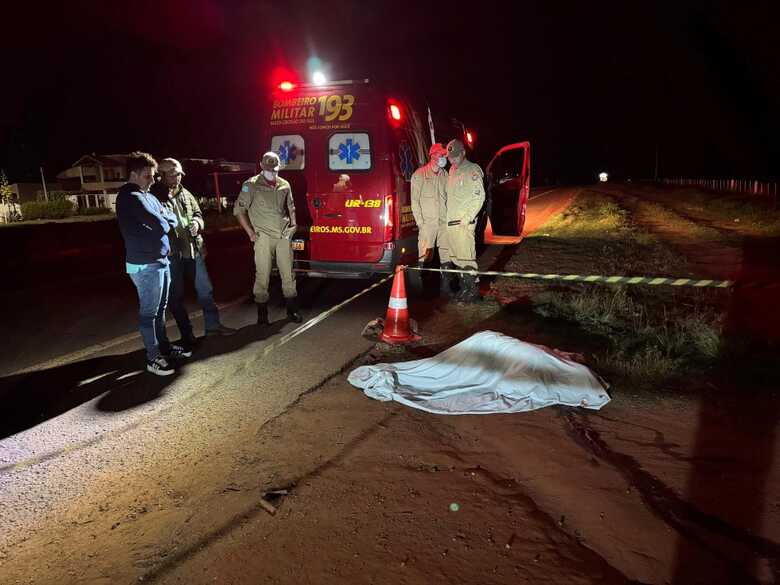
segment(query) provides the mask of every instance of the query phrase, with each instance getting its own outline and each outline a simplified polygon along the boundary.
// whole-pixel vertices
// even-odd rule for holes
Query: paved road
[[[253,325],[254,307],[248,300],[233,302],[224,312],[224,322],[242,329],[235,337],[207,340],[175,377],[156,378],[141,372],[142,349],[133,331],[133,292],[120,271],[99,276],[87,275],[69,285],[61,280],[52,297],[34,312],[25,304],[19,305],[28,319],[17,319],[30,325],[12,342],[6,337],[6,352],[19,354],[19,347],[34,348],[34,355],[15,363],[24,367],[69,352],[79,352],[79,360],[0,379],[0,399],[4,404],[0,439],[0,558],[10,547],[53,522],[62,523],[75,498],[83,498],[107,477],[137,481],[163,462],[200,451],[219,452],[221,446],[241,443],[256,429],[374,345],[359,335],[365,323],[385,312],[389,286],[382,285],[280,347],[280,338],[297,327],[284,318],[282,306],[274,307],[272,327],[260,333]],[[303,285],[307,319],[364,289],[366,281],[327,281],[312,279]],[[247,286],[250,276],[234,269],[237,263],[244,267],[249,255],[227,237],[228,245],[212,254],[217,289],[232,291]],[[569,200],[571,190],[552,191],[531,203],[528,214],[536,220],[551,210],[545,199],[561,203]],[[501,256],[498,245],[486,248],[480,262],[483,268],[494,266]],[[37,289],[16,293],[19,302],[53,290],[43,281]],[[420,299],[415,305],[415,317],[422,320],[433,305]],[[65,338],[51,335],[63,323],[70,323]],[[85,295],[75,306],[69,304],[78,295]],[[90,326],[99,324],[100,335],[91,331]],[[106,332],[121,334],[110,339]]]
[[[0,287],[0,321],[3,325],[4,338],[0,343],[0,376],[36,368],[49,367],[95,355],[97,350],[106,345],[109,353],[141,347],[136,332],[137,320],[135,290],[124,272],[122,243],[112,221],[105,221],[98,233],[104,241],[91,247],[89,254],[76,254],[72,243],[56,242],[63,250],[49,258],[39,258],[33,263],[20,263]],[[207,234],[209,272],[215,285],[216,299],[220,305],[230,307],[222,313],[225,323],[236,328],[249,325],[253,318],[251,306],[242,304],[250,290],[253,276],[251,251],[239,230],[224,230]],[[565,189],[538,188],[531,192],[525,233],[537,228],[541,220],[560,210],[567,202]],[[336,280],[325,287],[321,281],[312,286],[304,284],[301,291],[305,314],[310,316],[323,308],[322,289],[333,289],[325,299],[329,302],[355,292],[355,285]],[[522,238],[495,238],[495,244],[517,244]],[[168,329],[170,338],[177,339],[178,333],[175,325]],[[193,313],[198,308],[191,293],[188,304]],[[199,317],[193,321],[197,332],[202,331],[202,321]],[[115,342],[128,339],[119,348]]]

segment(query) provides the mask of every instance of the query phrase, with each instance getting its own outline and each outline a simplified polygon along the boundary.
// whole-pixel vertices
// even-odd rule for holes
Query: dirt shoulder
[[[694,272],[703,277],[732,279],[736,282],[729,299],[727,311],[728,328],[732,331],[732,338],[746,335],[776,348],[780,342],[780,313],[773,310],[780,285],[780,258],[776,252],[780,247],[780,214],[768,201],[689,190],[652,189],[648,187],[613,186],[606,190],[631,212],[632,217],[644,229],[660,238],[683,257]]]
[[[767,195],[754,195],[714,192],[691,187],[687,188],[641,184],[615,186],[615,192],[627,192],[644,200],[659,203],[674,211],[678,215],[703,227],[717,230],[723,238],[729,235],[740,237],[772,237],[780,236],[780,209],[775,198]]]
[[[777,560],[780,512],[770,496],[779,484],[775,438],[767,439],[773,416],[768,403],[762,404],[763,424],[752,409],[718,401],[709,405],[689,396],[658,396],[613,392],[614,401],[598,414],[554,407],[520,415],[442,417],[367,399],[340,375],[272,422],[257,435],[258,457],[231,473],[222,506],[235,511],[230,522],[217,524],[196,546],[173,555],[144,576],[163,583],[335,582],[408,583],[727,583],[766,579]],[[477,308],[444,308],[425,323],[426,343],[408,354],[373,354],[364,359],[369,363],[384,359],[405,360],[434,352],[473,330],[494,329],[536,341],[549,340],[551,334],[517,323],[510,309],[489,301]],[[288,489],[288,496],[272,500],[278,510],[273,517],[258,504],[265,490]]]
[[[582,544],[584,536],[563,521],[540,508],[527,491],[537,474],[521,454],[535,442],[547,442],[550,436],[543,430],[553,413],[541,413],[523,420],[504,417],[497,432],[486,435],[483,421],[457,417],[449,419],[437,418],[389,404],[370,401],[340,378],[301,402],[300,406],[279,419],[258,439],[270,461],[308,460],[311,469],[303,476],[280,478],[291,494],[276,503],[278,510],[274,517],[256,505],[261,492],[248,487],[249,514],[220,537],[182,562],[171,562],[153,575],[165,583],[219,582],[224,583],[268,582],[460,583],[562,582],[623,583],[627,581],[599,555]],[[311,454],[322,455],[323,445],[342,444],[330,458],[318,461]],[[532,444],[516,440],[504,445],[500,437],[525,436]],[[345,425],[361,431],[347,438],[342,434]]]

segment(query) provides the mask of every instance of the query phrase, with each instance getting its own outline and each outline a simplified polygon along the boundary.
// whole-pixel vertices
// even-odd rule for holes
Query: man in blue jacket
[[[191,357],[191,351],[170,343],[167,337],[165,325],[165,311],[169,294],[170,278],[169,258],[170,246],[168,233],[177,226],[176,216],[165,208],[148,190],[154,181],[157,164],[151,154],[135,151],[128,156],[126,166],[128,181],[118,192],[116,203],[117,219],[126,247],[126,271],[137,289],[139,300],[139,328],[146,350],[146,370],[156,375],[165,376],[175,373],[170,358]]]

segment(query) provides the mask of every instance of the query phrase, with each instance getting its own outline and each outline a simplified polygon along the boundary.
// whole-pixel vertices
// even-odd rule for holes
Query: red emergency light
[[[402,108],[400,104],[393,100],[388,101],[388,114],[389,120],[393,126],[397,127],[401,125],[404,116]]]
[[[470,130],[466,130],[465,133],[465,141],[469,148],[473,148],[474,144],[474,135]]]
[[[296,87],[295,84],[290,81],[282,81],[279,85],[279,87],[282,91],[287,92],[291,91]]]

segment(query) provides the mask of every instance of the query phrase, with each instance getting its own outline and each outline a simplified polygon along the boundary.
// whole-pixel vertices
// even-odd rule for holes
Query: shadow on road
[[[771,507],[776,498],[770,478],[776,465],[776,442],[777,424],[780,419],[780,399],[778,392],[777,358],[780,335],[780,313],[776,310],[779,270],[777,254],[780,238],[769,238],[747,238],[743,241],[741,271],[736,280],[747,283],[754,281],[774,281],[775,286],[738,286],[733,293],[725,325],[726,346],[724,350],[729,363],[722,379],[728,393],[701,399],[691,469],[687,484],[686,504],[709,522],[683,517],[679,531],[687,536],[677,546],[674,583],[701,583],[701,566],[718,567],[727,583],[775,583],[780,575],[780,544],[762,536],[773,517]],[[717,515],[714,519],[704,512]]]
[[[288,320],[283,318],[262,329],[253,325],[242,328],[235,336],[203,339],[191,358],[178,363],[183,368],[170,377],[159,377],[147,373],[144,368],[144,350],[139,350],[126,354],[93,358],[44,370],[0,378],[0,402],[2,406],[0,417],[0,440],[37,425],[103,395],[96,405],[97,410],[108,412],[121,412],[158,399],[170,385],[187,373],[185,364],[236,351],[250,344],[270,337],[278,333]]]

